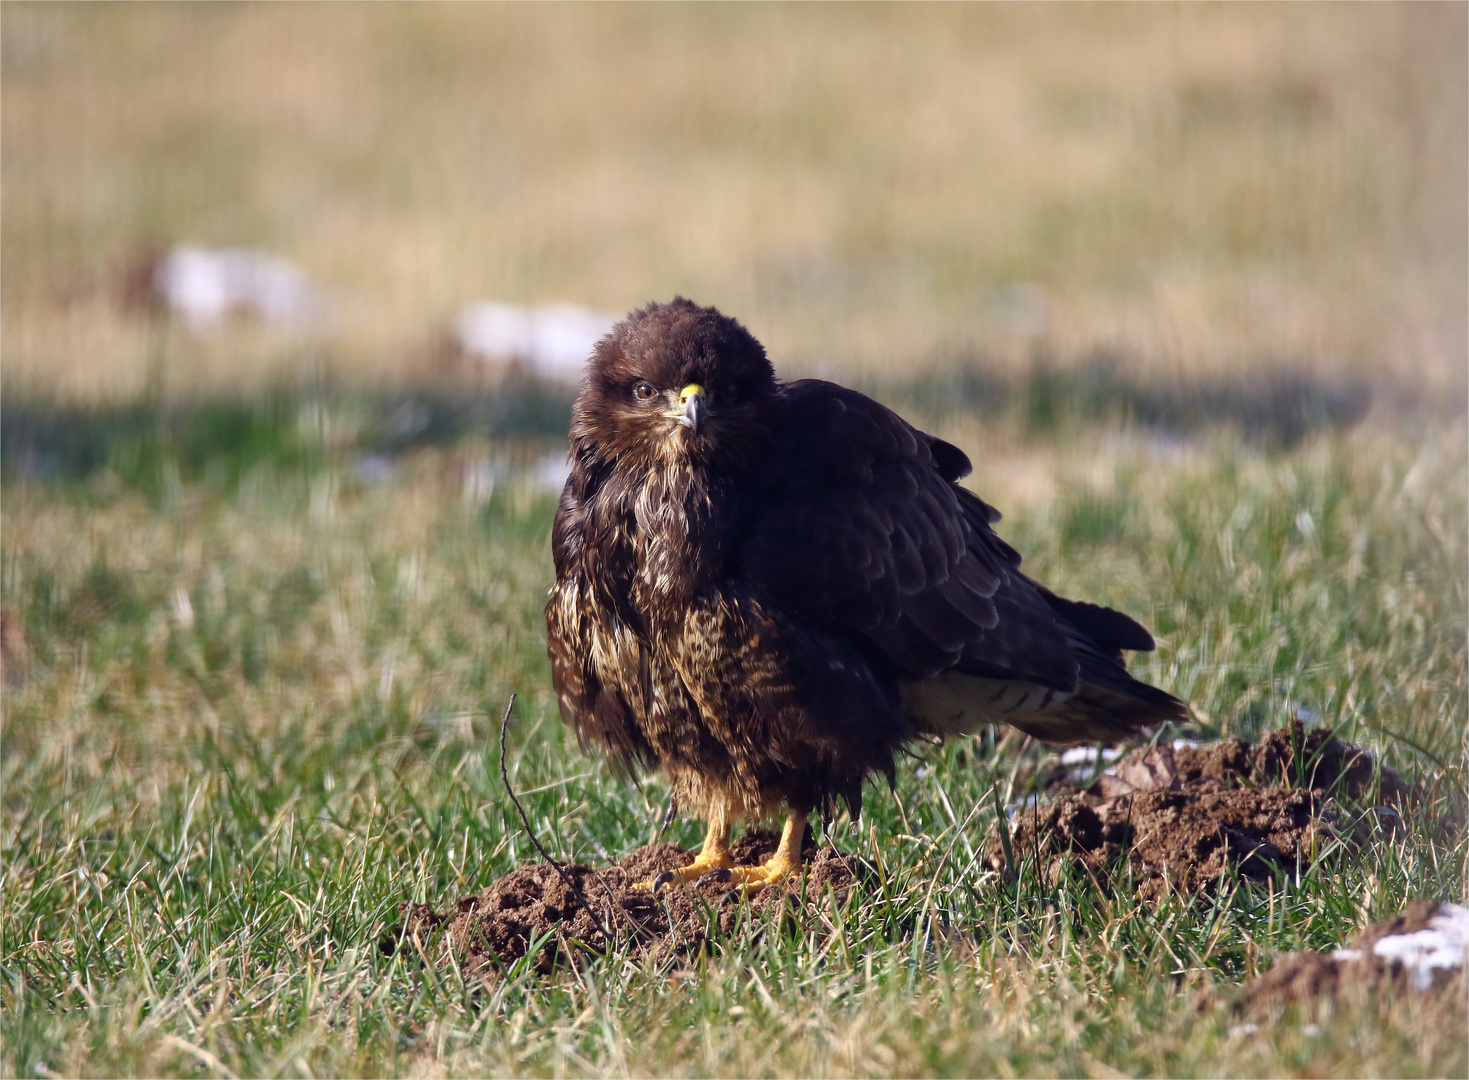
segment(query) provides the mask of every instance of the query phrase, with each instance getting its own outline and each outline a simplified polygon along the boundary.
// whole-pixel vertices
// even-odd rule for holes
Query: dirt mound
[[[1326,955],[1312,951],[1290,955],[1247,986],[1231,1005],[1235,1013],[1244,1018],[1263,1019],[1293,1005],[1309,1009],[1318,1001],[1327,1001],[1350,989],[1372,990],[1387,982],[1420,993],[1447,993],[1464,996],[1466,951],[1469,947],[1469,908],[1421,900],[1389,920],[1374,925],[1348,946]]]
[[[1306,729],[1299,722],[1268,732],[1257,745],[1233,738],[1205,746],[1185,742],[1138,749],[1124,757],[1083,790],[1073,782],[1070,770],[1054,772],[1047,785],[1048,791],[1085,791],[1094,801],[1139,790],[1166,788],[1203,792],[1234,789],[1244,786],[1302,788],[1326,796],[1346,796],[1360,803],[1400,806],[1414,795],[1411,787],[1395,771],[1380,764],[1369,751],[1338,739],[1330,729]]]
[[[442,964],[453,958],[468,976],[487,977],[514,964],[535,949],[531,965],[543,975],[562,963],[608,952],[607,929],[613,934],[612,947],[638,956],[681,957],[717,947],[719,939],[733,931],[740,918],[762,917],[775,906],[823,899],[830,890],[842,898],[866,872],[861,863],[826,846],[817,849],[807,834],[804,875],[765,890],[742,903],[722,903],[730,888],[717,884],[664,887],[656,896],[633,888],[661,872],[690,864],[694,853],[666,843],[646,845],[601,870],[579,864],[562,867],[596,916],[585,909],[554,867],[544,863],[523,867],[498,879],[482,892],[461,898],[450,910],[440,913],[425,905],[400,905],[404,924],[381,942],[386,953],[402,944],[421,952],[431,963]],[[757,830],[732,843],[733,855],[740,864],[761,863],[776,851],[778,835]]]
[[[1197,890],[1217,880],[1229,869],[1262,881],[1313,859],[1333,840],[1364,841],[1375,826],[1399,821],[1391,807],[1411,798],[1411,789],[1396,773],[1379,765],[1366,750],[1344,743],[1327,730],[1306,731],[1299,723],[1267,734],[1257,746],[1233,738],[1207,747],[1183,743],[1138,749],[1080,790],[1068,774],[1053,775],[1047,789],[1055,795],[1051,802],[1017,812],[1007,837],[994,830],[985,843],[984,856],[991,869],[1013,875],[1016,863],[1038,862],[1049,880],[1056,881],[1068,865],[1102,881],[1125,866],[1143,895],[1155,895],[1172,887]],[[1345,814],[1337,804],[1341,798],[1378,808],[1372,815]]]

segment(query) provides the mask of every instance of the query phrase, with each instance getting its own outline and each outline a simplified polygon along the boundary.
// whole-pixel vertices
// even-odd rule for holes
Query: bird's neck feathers
[[[622,432],[589,422],[572,425],[573,475],[584,476],[588,527],[613,548],[625,552],[626,583],[645,616],[655,612],[687,612],[688,606],[716,591],[728,577],[727,560],[747,514],[749,475],[763,467],[766,435],[762,425],[744,427],[719,450],[730,451],[737,445],[744,453],[670,453],[664,440],[624,438]]]
[[[590,456],[579,459],[577,468],[592,480],[583,503],[587,533],[600,539],[582,546],[587,553],[602,552],[597,558],[603,571],[618,574],[646,620],[661,612],[678,612],[680,619],[692,603],[716,590],[727,576],[726,559],[742,513],[737,483],[721,469],[684,459],[667,462],[599,461]],[[625,554],[611,561],[604,554],[615,549]]]
[[[648,470],[637,489],[632,516],[638,560],[638,585],[651,601],[656,598],[658,609],[686,611],[686,606],[720,585],[726,576],[726,560],[733,523],[738,514],[734,486],[720,470],[678,460],[660,468]]]

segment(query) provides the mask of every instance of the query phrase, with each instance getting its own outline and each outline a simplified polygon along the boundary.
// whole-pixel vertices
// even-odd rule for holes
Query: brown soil
[[[1426,929],[1442,907],[1437,901],[1417,901],[1393,918],[1374,925],[1337,955],[1309,951],[1284,957],[1276,966],[1247,985],[1231,1005],[1238,1016],[1258,1019],[1279,1013],[1289,1006],[1311,1009],[1316,1002],[1326,1002],[1349,990],[1373,990],[1384,984],[1393,984],[1400,992],[1416,986],[1401,962],[1374,955],[1373,948],[1380,939]],[[1421,988],[1436,994],[1448,993],[1463,997],[1465,990],[1465,971],[1463,966],[1439,969],[1433,971],[1431,983]]]
[[[523,867],[495,881],[481,893],[463,897],[449,910],[439,914],[426,905],[401,905],[404,924],[381,942],[385,952],[393,952],[402,942],[438,965],[453,959],[468,976],[487,977],[521,960],[538,940],[532,967],[545,975],[565,959],[573,962],[609,951],[605,930],[613,932],[613,950],[639,957],[678,958],[717,948],[719,939],[733,932],[740,919],[763,919],[775,906],[823,901],[829,891],[842,899],[865,871],[859,862],[826,846],[817,849],[807,834],[805,872],[739,903],[723,902],[730,887],[717,884],[663,887],[656,896],[632,887],[664,871],[690,864],[694,854],[667,843],[648,844],[601,870],[578,864],[563,867],[597,917],[584,908],[555,869],[544,863]],[[733,854],[741,865],[762,862],[775,851],[778,835],[754,831],[732,844]]]
[[[1299,722],[1267,733],[1257,745],[1233,738],[1205,746],[1190,746],[1141,748],[1124,757],[1084,791],[1098,799],[1156,787],[1197,791],[1230,789],[1243,786],[1304,788],[1328,796],[1345,796],[1364,804],[1400,805],[1414,793],[1394,770],[1380,765],[1368,751],[1337,739],[1328,728],[1306,730]],[[1062,777],[1055,778],[1049,789],[1076,788]]]
[[[1229,871],[1262,880],[1311,861],[1333,840],[1366,841],[1375,823],[1387,824],[1399,820],[1390,807],[1409,799],[1412,790],[1396,773],[1379,765],[1366,751],[1343,742],[1324,730],[1307,731],[1298,724],[1268,733],[1257,746],[1234,739],[1204,747],[1160,746],[1133,751],[1083,790],[1059,777],[1048,788],[1057,795],[1051,802],[1018,813],[1010,829],[1008,856],[1005,841],[996,830],[987,839],[983,855],[991,868],[1011,876],[1011,859],[1022,865],[1036,862],[1054,883],[1068,866],[1100,881],[1126,868],[1143,895],[1206,887]],[[1335,805],[1343,796],[1359,804],[1380,807],[1375,815],[1346,814]]]

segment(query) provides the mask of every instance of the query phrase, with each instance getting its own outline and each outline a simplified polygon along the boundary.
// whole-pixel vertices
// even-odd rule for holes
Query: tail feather
[[[1168,693],[1131,677],[1124,664],[1123,651],[1152,651],[1156,643],[1146,628],[1125,614],[1106,607],[1060,597],[1032,579],[1027,579],[1044,599],[1076,662],[1074,687],[1046,686],[1017,677],[1015,672],[968,662],[929,679],[899,683],[904,711],[917,731],[940,736],[972,733],[989,724],[1009,724],[1043,741],[1057,743],[1123,740],[1139,736],[1165,721],[1184,722],[1189,718],[1186,704]]]
[[[1018,714],[1008,720],[1013,726],[1043,741],[1052,743],[1109,742],[1137,738],[1165,721],[1183,722],[1188,716],[1185,704],[1163,691],[1135,680],[1131,693],[1124,693],[1087,683],[1080,684],[1077,693],[1055,708],[1041,712]]]
[[[899,685],[906,716],[919,732],[942,736],[974,733],[989,724],[1009,724],[1045,742],[1064,743],[1122,740],[1139,736],[1162,722],[1187,720],[1186,704],[1164,691],[1130,678],[1125,672],[1106,686],[1082,680],[1072,692],[1059,691],[1020,680],[990,678],[950,670],[930,679]]]

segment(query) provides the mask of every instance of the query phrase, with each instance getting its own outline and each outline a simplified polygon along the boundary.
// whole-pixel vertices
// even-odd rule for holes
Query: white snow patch
[[[1097,751],[1094,747],[1078,746],[1063,751],[1059,756],[1059,763],[1065,766],[1091,764],[1097,760]],[[1104,748],[1101,752],[1101,761],[1106,762],[1113,762],[1122,756],[1122,750],[1114,748]]]
[[[306,324],[323,313],[323,296],[314,281],[300,267],[275,255],[247,248],[212,249],[192,244],[180,244],[171,249],[155,269],[152,286],[171,312],[196,333],[212,333],[230,314],[245,313],[272,324]]]
[[[1435,970],[1463,968],[1469,947],[1469,908],[1447,903],[1440,905],[1439,912],[1431,920],[1427,928],[1410,933],[1380,938],[1373,947],[1373,954],[1379,957],[1400,962],[1410,974],[1415,990],[1426,991],[1431,987]]]
[[[556,303],[530,307],[494,302],[478,302],[465,307],[455,323],[454,338],[465,354],[490,362],[519,363],[530,374],[555,381],[574,382],[580,380],[593,347],[615,324],[616,316],[572,304]]]

